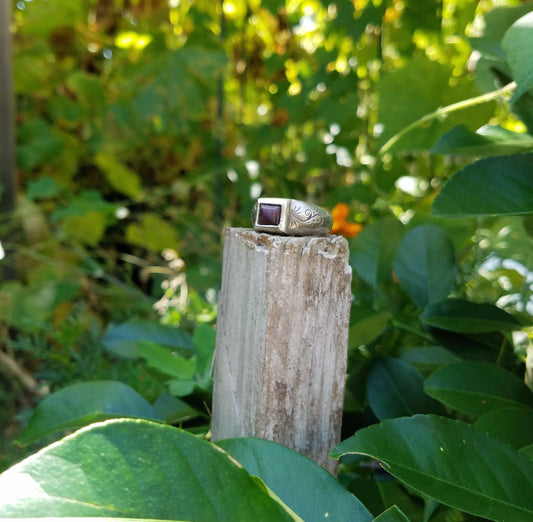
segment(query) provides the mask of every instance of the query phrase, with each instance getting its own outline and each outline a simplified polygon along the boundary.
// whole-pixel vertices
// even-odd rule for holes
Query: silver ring
[[[322,208],[299,200],[279,198],[259,198],[254,206],[252,210],[251,216],[254,229],[258,231],[281,234],[302,236],[307,235],[325,235],[329,233],[333,224],[333,219],[330,213],[326,210]]]

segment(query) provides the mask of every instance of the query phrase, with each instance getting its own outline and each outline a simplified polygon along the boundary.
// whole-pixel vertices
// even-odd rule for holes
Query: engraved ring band
[[[258,231],[280,234],[301,236],[310,235],[325,235],[329,233],[333,224],[333,219],[328,211],[320,207],[301,201],[293,199],[275,198],[259,198],[252,210],[251,216],[254,229]]]

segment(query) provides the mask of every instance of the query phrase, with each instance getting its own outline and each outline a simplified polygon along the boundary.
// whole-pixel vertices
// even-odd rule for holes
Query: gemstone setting
[[[277,204],[260,203],[259,206],[257,216],[257,224],[265,226],[278,226],[281,220],[282,206]]]

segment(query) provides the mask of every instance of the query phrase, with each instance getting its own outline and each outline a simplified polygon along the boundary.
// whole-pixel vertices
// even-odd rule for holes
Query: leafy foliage
[[[21,180],[18,210],[1,218],[3,266],[17,270],[17,280],[3,280],[0,287],[1,385],[0,467],[5,469],[65,430],[80,429],[0,474],[0,516],[123,516],[138,518],[260,520],[286,519],[469,520],[471,515],[496,520],[529,520],[532,516],[531,422],[533,378],[531,334],[533,287],[531,166],[533,162],[533,3],[516,2],[356,0],[336,3],[316,0],[134,1],[13,0],[14,71],[17,106],[17,165]],[[223,225],[248,226],[253,200],[261,194],[314,200],[343,212],[338,231],[348,235],[354,279],[342,443],[331,454],[340,460],[338,481],[288,448],[251,438],[207,443],[216,304],[220,273],[220,233]],[[121,419],[86,425],[113,417],[143,417],[160,421]],[[25,454],[12,443],[30,443]]]

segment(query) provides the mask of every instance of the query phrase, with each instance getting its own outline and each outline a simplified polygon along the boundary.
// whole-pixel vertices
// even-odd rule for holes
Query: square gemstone
[[[257,225],[270,225],[274,226],[279,225],[281,218],[281,205],[260,203],[259,207],[257,219]]]

